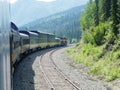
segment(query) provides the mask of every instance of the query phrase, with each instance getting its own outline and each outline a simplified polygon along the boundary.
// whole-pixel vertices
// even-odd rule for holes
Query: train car
[[[30,47],[29,52],[31,52],[36,51],[39,47],[39,35],[36,33],[28,31],[22,30],[18,32],[23,33],[29,36],[30,42],[29,40],[30,44]]]
[[[9,2],[8,0],[0,0],[0,90],[11,90],[11,74],[10,59],[10,42],[9,44],[10,40],[9,42],[10,38],[9,36],[10,32],[10,19],[9,15],[10,17]]]
[[[30,31],[36,33],[39,35],[39,48],[42,49],[47,47],[47,34],[43,32],[39,31]]]
[[[20,32],[20,42],[21,48],[20,57],[22,57],[30,52],[27,51],[29,51],[30,47],[30,40],[29,35],[25,34]]]
[[[15,63],[19,62],[20,58],[19,55],[21,50],[19,49],[21,49],[20,42],[20,35],[18,29],[18,28],[12,21],[11,23],[11,28],[10,41],[10,54],[12,65],[15,65]]]
[[[61,45],[61,39],[57,37],[55,39],[55,46],[57,47]]]
[[[67,46],[67,38],[63,37],[59,38],[61,39],[61,46]]]
[[[53,34],[47,34],[47,43],[48,41],[47,47],[54,47],[55,45],[55,40],[56,42],[55,37],[55,35]]]

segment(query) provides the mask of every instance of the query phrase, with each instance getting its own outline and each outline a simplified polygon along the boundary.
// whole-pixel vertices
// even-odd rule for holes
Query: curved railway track
[[[40,69],[42,72],[44,78],[48,85],[51,90],[83,90],[80,88],[69,79],[55,63],[53,57],[54,53],[58,50],[60,49],[56,49],[54,50],[53,50],[40,56],[40,60],[39,65],[40,63]]]
[[[34,53],[27,57],[23,60],[20,63],[16,69],[13,79],[13,90],[107,90],[105,86],[103,86],[103,84],[97,81],[93,81],[89,80],[89,77],[85,76],[86,75],[81,73],[83,72],[78,72],[69,66],[69,64],[66,60],[63,54],[61,53],[64,51],[64,47],[63,49],[59,48],[55,48],[57,49],[49,49],[37,52]]]

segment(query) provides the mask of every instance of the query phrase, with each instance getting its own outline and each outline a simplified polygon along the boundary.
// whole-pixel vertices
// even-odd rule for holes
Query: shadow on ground
[[[34,82],[35,73],[33,69],[33,65],[37,57],[41,56],[42,54],[46,54],[45,53],[55,49],[56,48],[52,48],[52,49],[43,50],[35,52],[25,57],[18,65],[15,71],[13,79],[13,90],[35,90],[35,80]]]

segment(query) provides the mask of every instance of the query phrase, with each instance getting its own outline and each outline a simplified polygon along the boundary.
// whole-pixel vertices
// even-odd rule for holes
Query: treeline
[[[79,41],[81,37],[80,23],[79,18],[80,18],[83,11],[85,7],[85,5],[81,6],[78,6],[63,12],[58,13],[44,18],[40,19],[37,20],[29,23],[30,24],[25,25],[22,27],[20,28],[25,29],[27,28],[28,30],[31,29],[38,30],[50,33],[54,33],[55,35],[68,38],[69,42],[72,43],[79,42]]]
[[[85,43],[89,43],[95,46],[103,45],[103,44],[107,42],[112,44],[115,43],[116,39],[118,42],[120,39],[120,0],[90,0],[88,4],[86,9],[85,10],[83,15],[82,16],[80,22],[81,20],[82,34],[82,39],[84,42]]]
[[[80,12],[76,13],[71,13],[71,14],[67,12],[66,14],[64,13],[60,13],[62,14],[57,15],[47,18],[46,19],[46,20],[42,22],[41,22],[39,25],[39,21],[37,22],[38,24],[37,24],[34,26],[29,27],[32,29],[44,31],[49,33],[53,33],[57,36],[65,37],[68,38],[69,42],[71,43],[76,42],[80,40],[81,33],[80,26],[79,17],[80,19]],[[31,25],[33,25],[32,23]]]
[[[107,81],[111,81],[116,79],[119,78],[120,80],[120,0],[90,0],[80,20],[82,31],[82,38],[80,42],[76,47],[69,51],[71,54],[76,60],[77,61],[86,65],[87,66],[91,67],[89,72],[96,74],[102,79],[106,79]]]

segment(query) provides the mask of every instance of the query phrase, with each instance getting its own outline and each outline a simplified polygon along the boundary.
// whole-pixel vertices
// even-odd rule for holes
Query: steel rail
[[[48,84],[48,85],[51,90],[55,90],[55,89],[52,83],[47,76],[43,69],[43,66],[41,62],[43,58],[43,56],[46,54],[42,54],[44,55],[41,55],[39,65],[40,63],[40,68],[43,74],[43,76],[45,80]]]
[[[67,77],[61,70],[60,68],[59,70],[59,68],[55,63],[53,59],[53,55],[52,57],[53,53],[54,53],[58,50],[60,49],[55,49],[57,50],[53,50],[50,54],[49,56],[51,60],[54,65],[56,70],[63,76],[65,80],[71,84],[72,86],[76,88],[76,90],[83,90],[80,88]]]

